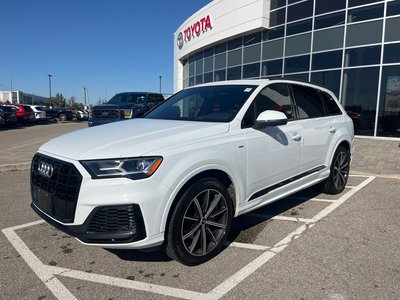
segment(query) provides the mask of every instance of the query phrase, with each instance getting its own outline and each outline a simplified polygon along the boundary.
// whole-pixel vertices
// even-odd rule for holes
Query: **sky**
[[[96,0],[0,0],[0,91],[9,91],[12,82],[12,89],[45,97],[49,96],[49,74],[51,74],[52,94],[62,93],[65,98],[76,97],[79,102],[83,102],[84,94],[83,86],[87,86],[90,102],[94,103],[108,99],[118,92],[131,91],[159,91],[159,76],[162,76],[162,93],[173,93],[173,59],[174,33],[182,23],[198,10],[212,1],[210,0]]]

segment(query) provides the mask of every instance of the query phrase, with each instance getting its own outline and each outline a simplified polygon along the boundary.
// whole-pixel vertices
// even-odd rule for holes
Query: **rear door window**
[[[328,115],[338,115],[342,114],[342,113],[338,105],[332,96],[325,92],[321,91],[320,92],[321,96],[324,102],[325,108]]]
[[[324,106],[318,90],[307,86],[298,85],[292,84],[291,87],[293,94],[295,103],[298,113],[300,119],[317,118],[325,116]]]

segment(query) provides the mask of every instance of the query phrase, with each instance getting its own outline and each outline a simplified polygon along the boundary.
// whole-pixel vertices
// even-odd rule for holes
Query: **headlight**
[[[89,173],[93,179],[109,178],[122,177],[126,177],[134,180],[146,178],[151,176],[157,170],[160,165],[162,161],[162,157],[142,157],[140,158],[114,159],[106,160],[98,160],[82,161],[80,162],[83,166]]]
[[[124,116],[126,119],[130,119],[132,116],[132,109],[125,109],[123,110]]]

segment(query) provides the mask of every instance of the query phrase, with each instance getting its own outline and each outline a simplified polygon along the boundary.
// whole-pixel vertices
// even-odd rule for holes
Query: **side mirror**
[[[273,126],[286,125],[288,121],[287,117],[284,113],[277,111],[269,110],[267,110],[263,112],[257,117],[255,127],[258,128],[263,128],[269,126]]]

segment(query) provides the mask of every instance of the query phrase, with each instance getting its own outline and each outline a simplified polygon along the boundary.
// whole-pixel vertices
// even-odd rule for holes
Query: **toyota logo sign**
[[[184,42],[183,38],[183,34],[181,31],[178,35],[177,40],[177,45],[180,50],[183,46]]]
[[[51,178],[52,174],[53,176],[54,169],[53,165],[50,164],[43,161],[42,160],[39,164],[38,168],[37,170],[40,175],[45,177],[47,178]]]

